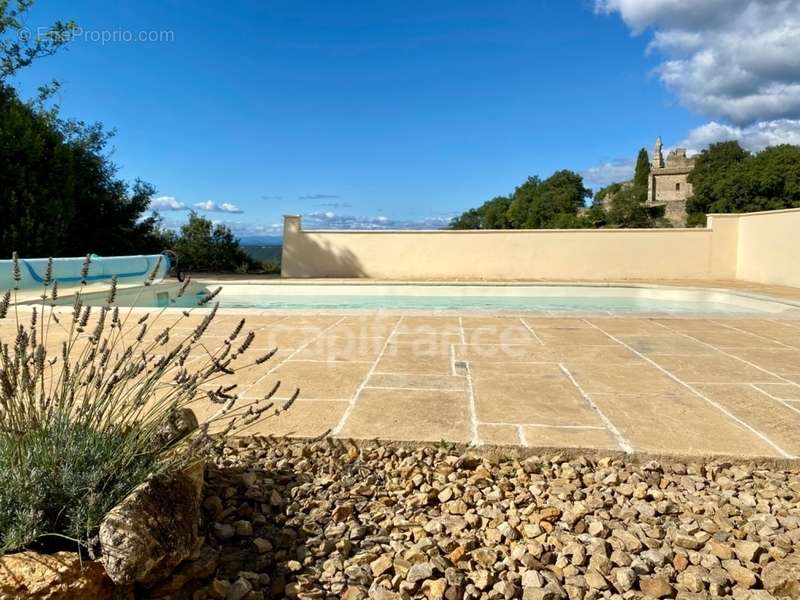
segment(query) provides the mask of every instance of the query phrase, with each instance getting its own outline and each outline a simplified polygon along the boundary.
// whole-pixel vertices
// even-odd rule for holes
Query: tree
[[[452,219],[449,227],[456,230],[475,229],[481,229],[481,217],[479,209],[470,209],[459,216]]]
[[[480,208],[468,210],[449,224],[452,229],[509,229],[582,227],[587,226],[577,212],[585,206],[584,201],[592,192],[583,186],[583,179],[579,174],[566,170],[560,170],[544,181],[535,176],[529,178],[521,185],[517,187],[511,196],[498,196],[486,202]]]
[[[58,49],[69,41],[77,26],[73,21],[64,22],[56,21],[46,32],[34,34],[24,27],[24,15],[33,6],[34,0],[12,0],[0,0],[0,83],[2,83],[21,69],[29,65],[38,58],[54,54]]]
[[[565,215],[576,216],[579,209],[585,207],[585,199],[591,196],[591,191],[583,186],[583,179],[579,174],[568,170],[561,170],[556,172],[542,183],[540,187],[540,192],[532,201],[525,227],[532,228],[558,228],[558,223],[566,222],[558,215]]]
[[[508,211],[508,220],[511,228],[524,228],[528,218],[528,214],[532,203],[541,190],[542,183],[538,176],[529,177],[524,183],[516,188],[512,196],[510,205]]]
[[[690,216],[694,213],[706,214],[712,212],[711,207],[723,197],[730,185],[735,173],[749,155],[736,141],[714,143],[696,158],[694,168],[687,178],[693,187],[693,195],[687,201],[687,212]]]
[[[507,214],[511,201],[508,197],[498,196],[484,204],[482,208],[482,228],[487,229],[505,229],[509,228],[509,222]]]
[[[260,266],[242,250],[238,241],[233,234],[229,227],[223,224],[216,224],[192,211],[189,216],[188,222],[181,227],[180,235],[172,238],[172,248],[177,254],[182,268],[191,271],[210,271],[214,272],[237,271],[245,272],[256,269]]]
[[[138,180],[131,186],[116,177],[116,168],[105,152],[108,136],[99,125],[87,126],[81,123],[61,121],[54,113],[39,111],[20,100],[12,88],[0,84],[0,224],[0,254],[7,256],[14,250],[25,256],[77,256],[91,252],[108,255],[158,252],[164,248],[157,217],[145,215],[155,189]]]
[[[641,148],[637,157],[633,182],[635,188],[642,189],[646,192],[648,186],[650,171],[650,163],[649,156],[645,148]]]
[[[608,219],[610,226],[618,228],[649,228],[654,226],[654,221],[648,209],[645,205],[641,193],[641,189],[634,185],[623,185],[613,196],[608,209]]]
[[[737,213],[800,207],[800,146],[784,145],[769,147],[754,155],[750,154],[734,141],[714,144],[701,153],[689,178],[693,186],[693,194],[687,203],[690,224],[705,224],[705,214],[718,212]]]

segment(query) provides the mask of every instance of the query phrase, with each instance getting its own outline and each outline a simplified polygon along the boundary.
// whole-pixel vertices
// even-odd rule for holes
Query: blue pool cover
[[[88,275],[85,279],[88,283],[107,282],[116,274],[119,284],[143,284],[156,266],[160,256],[161,261],[155,274],[154,283],[161,281],[169,270],[171,262],[166,254],[104,257],[92,255]],[[86,257],[53,258],[52,278],[61,285],[72,286],[81,283],[81,271]],[[21,279],[17,286],[20,290],[40,289],[44,280],[48,262],[47,258],[25,259],[20,258],[19,263],[21,274]],[[14,288],[15,284],[13,277],[12,260],[2,260],[0,264],[0,292]]]

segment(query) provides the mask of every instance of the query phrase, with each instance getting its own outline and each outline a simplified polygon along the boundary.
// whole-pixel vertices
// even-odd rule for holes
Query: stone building
[[[669,152],[665,160],[662,153],[662,141],[658,136],[651,161],[651,170],[648,183],[647,205],[653,207],[663,207],[665,216],[674,226],[679,227],[686,226],[686,201],[692,194],[692,187],[688,180],[688,176],[694,167],[695,161],[694,157],[687,157],[685,148],[678,148]]]

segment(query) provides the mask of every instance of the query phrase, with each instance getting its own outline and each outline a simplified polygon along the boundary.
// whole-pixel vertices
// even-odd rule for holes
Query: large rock
[[[131,589],[116,589],[113,583],[106,574],[102,564],[94,561],[81,560],[77,553],[63,552],[47,555],[28,551],[0,557],[0,599],[23,598],[30,600],[73,600],[77,598],[91,598],[91,600],[104,600],[132,598]]]
[[[800,554],[796,553],[787,556],[783,559],[770,563],[763,569],[761,576],[764,588],[776,597],[785,598],[800,599]]]
[[[109,577],[120,586],[138,583],[149,586],[167,577],[177,565],[189,557],[197,546],[203,483],[203,466],[198,464],[183,472],[167,476],[159,476],[141,485],[107,515],[100,527],[99,536],[103,555],[102,559]]]

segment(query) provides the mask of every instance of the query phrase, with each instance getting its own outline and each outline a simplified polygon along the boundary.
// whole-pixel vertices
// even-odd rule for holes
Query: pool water
[[[704,301],[638,297],[612,296],[597,297],[589,296],[530,296],[410,295],[386,295],[366,294],[362,295],[338,294],[276,294],[267,289],[261,294],[248,294],[225,293],[224,288],[219,297],[221,308],[252,308],[282,310],[334,310],[338,309],[389,310],[458,310],[495,311],[578,312],[667,313],[743,313],[764,312],[752,306],[709,300]],[[180,300],[178,306],[193,306],[197,300],[191,297]]]
[[[593,312],[624,313],[743,314],[748,313],[782,313],[788,310],[798,311],[800,304],[723,289],[626,284],[476,283],[412,283],[382,282],[369,283],[269,282],[192,282],[182,297],[177,297],[182,284],[172,281],[148,287],[122,289],[118,293],[118,303],[122,306],[189,308],[197,306],[197,301],[211,290],[223,287],[216,299],[222,308],[286,311],[387,310],[513,312],[589,313]],[[107,292],[97,292],[84,295],[84,303],[101,305],[106,301]],[[74,301],[66,295],[59,303],[70,304]]]

